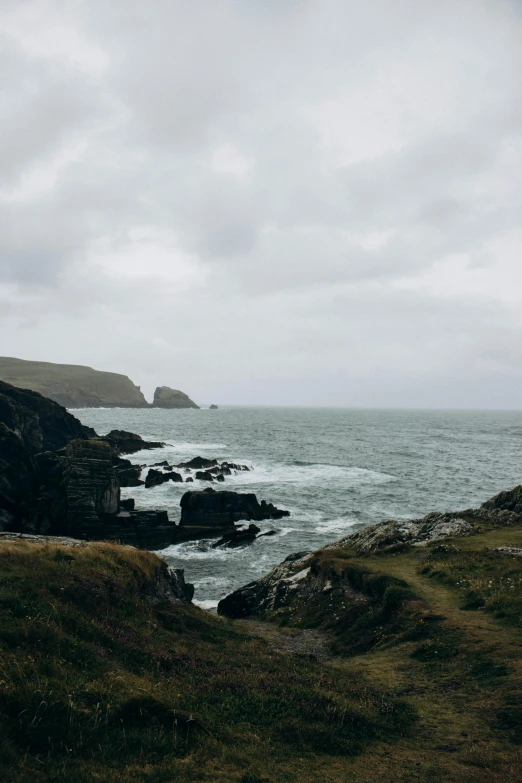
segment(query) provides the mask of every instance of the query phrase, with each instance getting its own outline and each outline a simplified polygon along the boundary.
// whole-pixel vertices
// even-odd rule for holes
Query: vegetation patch
[[[522,558],[510,556],[491,550],[485,546],[475,549],[460,550],[453,547],[444,550],[438,548],[431,552],[420,568],[421,573],[457,590],[461,596],[461,607],[467,610],[482,609],[507,623],[522,628]]]
[[[416,718],[413,707],[384,688],[374,688],[347,672],[336,672],[301,659],[274,654],[265,643],[238,631],[233,624],[190,605],[165,603],[153,607],[142,597],[162,562],[153,554],[106,544],[95,544],[75,549],[7,541],[0,548],[0,779],[6,783],[30,781],[125,781],[196,780],[291,780],[284,771],[292,763],[302,780],[313,780],[313,767],[324,759],[352,759],[376,743],[394,743],[408,733]]]

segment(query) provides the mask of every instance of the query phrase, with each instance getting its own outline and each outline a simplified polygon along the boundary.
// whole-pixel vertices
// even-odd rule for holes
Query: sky
[[[158,384],[182,389],[199,403],[444,408],[522,408],[522,0],[167,0],[0,0],[0,355],[89,366],[128,374],[150,399]]]

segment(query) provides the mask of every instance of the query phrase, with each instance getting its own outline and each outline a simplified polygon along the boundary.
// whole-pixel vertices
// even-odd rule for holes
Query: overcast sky
[[[522,408],[522,2],[516,0],[55,0],[0,0],[0,355],[86,365],[128,374],[150,397],[156,384],[183,389],[199,402],[361,406]]]

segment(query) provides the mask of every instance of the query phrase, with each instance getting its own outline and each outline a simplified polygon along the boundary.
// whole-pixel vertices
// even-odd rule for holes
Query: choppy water
[[[150,464],[166,459],[172,464],[198,455],[250,464],[255,470],[230,477],[215,489],[256,492],[257,496],[292,512],[288,519],[258,523],[263,530],[276,529],[278,535],[261,539],[249,547],[227,551],[210,549],[207,542],[191,542],[169,547],[161,553],[173,566],[186,568],[186,579],[196,585],[196,600],[209,607],[230,591],[262,575],[292,552],[317,548],[361,526],[392,518],[418,517],[434,510],[454,510],[479,504],[497,492],[522,482],[522,412],[446,412],[224,407],[217,410],[160,410],[86,409],[73,412],[101,435],[116,427],[136,432],[145,438],[169,443],[164,449],[133,455],[132,462]],[[179,501],[184,491],[199,488],[196,481],[191,486],[169,483],[148,490],[142,487],[123,490],[122,495],[136,498],[137,507],[167,509],[171,519],[179,520]]]

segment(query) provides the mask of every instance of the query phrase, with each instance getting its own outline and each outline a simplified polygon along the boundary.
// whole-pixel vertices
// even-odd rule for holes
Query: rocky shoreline
[[[522,485],[507,491],[503,491],[484,503],[479,508],[447,513],[431,513],[423,518],[404,521],[386,521],[362,529],[325,546],[322,551],[339,550],[358,558],[375,555],[390,556],[407,552],[413,548],[421,550],[447,539],[453,540],[481,533],[491,528],[508,528],[522,525]],[[319,574],[316,565],[318,552],[297,552],[290,555],[267,575],[240,588],[218,602],[218,613],[231,618],[240,618],[252,616],[266,616],[310,600],[332,590],[335,579]],[[495,551],[509,556],[520,557],[518,547],[499,547]]]
[[[256,537],[235,527],[237,522],[277,519],[288,514],[263,500],[259,503],[255,495],[230,492],[216,492],[210,487],[202,491],[187,491],[181,500],[181,517],[178,523],[169,519],[167,511],[138,510],[133,499],[121,500],[120,488],[143,485],[141,466],[133,464],[121,455],[164,447],[162,442],[146,442],[137,434],[121,430],[113,430],[103,437],[85,426],[59,404],[35,392],[14,387],[0,381],[0,532],[67,537],[84,540],[113,540],[149,549],[160,549],[174,543],[203,538],[225,538],[224,545],[241,540],[246,544]],[[208,482],[221,481],[233,472],[249,470],[248,466],[197,457],[176,467],[184,472],[186,482],[197,480]],[[144,485],[151,488],[166,481],[184,482],[183,476],[163,462],[160,471],[150,467]]]

